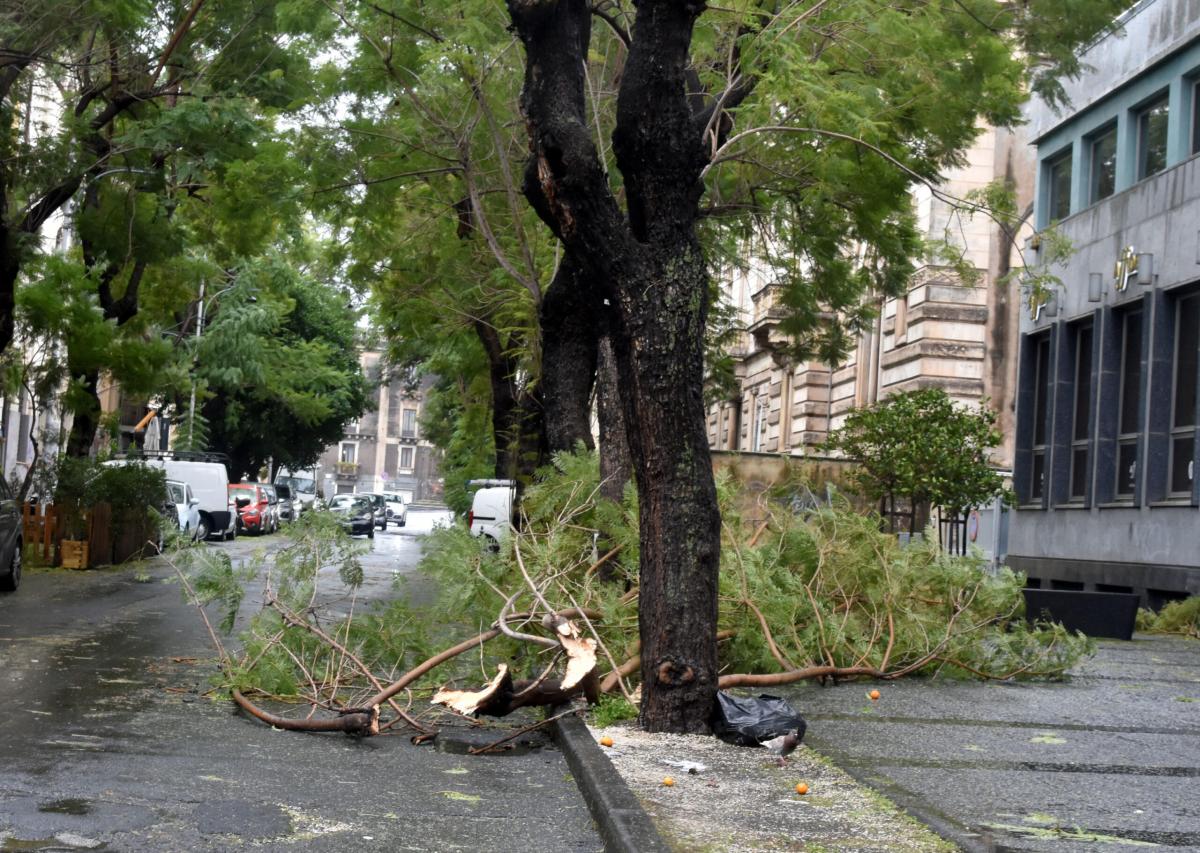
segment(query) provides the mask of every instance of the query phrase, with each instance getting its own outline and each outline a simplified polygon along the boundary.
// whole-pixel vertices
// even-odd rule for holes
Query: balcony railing
[[[355,462],[349,462],[339,461],[336,465],[336,473],[338,477],[357,477],[359,469],[359,464]]]

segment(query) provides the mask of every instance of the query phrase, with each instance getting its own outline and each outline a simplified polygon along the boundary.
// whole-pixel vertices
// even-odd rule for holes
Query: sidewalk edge
[[[596,741],[581,718],[575,714],[569,714],[553,721],[552,730],[556,741],[563,753],[575,781],[588,806],[608,853],[670,853],[671,849],[663,839],[652,820]],[[566,709],[560,706],[552,713],[559,713]]]

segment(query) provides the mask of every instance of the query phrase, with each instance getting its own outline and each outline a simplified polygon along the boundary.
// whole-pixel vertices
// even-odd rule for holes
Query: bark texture
[[[703,419],[702,354],[708,298],[707,270],[695,229],[706,153],[701,141],[705,118],[695,113],[685,85],[692,28],[703,6],[669,0],[640,1],[619,90],[614,150],[623,179],[625,211],[618,204],[589,132],[584,97],[584,71],[591,26],[589,5],[581,0],[509,0],[508,9],[527,53],[522,105],[529,129],[531,154],[526,170],[525,195],[582,269],[581,286],[593,292],[612,344],[629,447],[639,493],[641,534],[639,614],[643,679],[642,725],[651,730],[706,733],[717,686],[716,630],[719,517]]]
[[[546,437],[549,452],[572,451],[580,442],[589,450],[594,448],[590,420],[590,402],[596,372],[598,339],[594,291],[579,280],[583,273],[569,254],[560,265],[540,307],[539,324],[542,334],[542,370],[541,393],[544,410]]]

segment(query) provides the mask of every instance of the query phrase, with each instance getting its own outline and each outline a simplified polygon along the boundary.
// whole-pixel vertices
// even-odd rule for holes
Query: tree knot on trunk
[[[696,680],[695,671],[691,665],[686,663],[680,663],[670,660],[664,660],[657,666],[657,679],[660,684],[668,686],[680,686],[692,683]]]

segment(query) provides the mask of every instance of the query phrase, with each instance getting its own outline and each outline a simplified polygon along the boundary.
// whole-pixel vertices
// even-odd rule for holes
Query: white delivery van
[[[171,458],[166,456],[133,456],[128,458],[111,460],[105,465],[141,464],[164,469],[168,479],[179,481],[191,486],[194,497],[199,502],[200,522],[196,538],[203,540],[214,534],[230,541],[236,537],[237,527],[237,515],[232,505],[228,490],[229,478],[225,465],[221,462]]]
[[[477,488],[472,501],[472,506],[468,516],[468,523],[471,535],[488,538],[492,547],[497,548],[512,532],[513,513],[515,508],[516,484],[513,480],[485,479],[468,481],[468,486]]]

